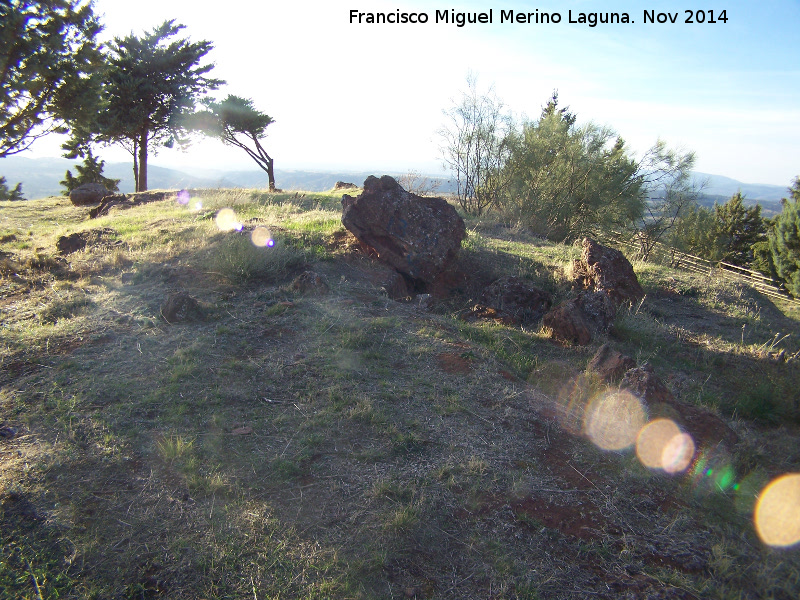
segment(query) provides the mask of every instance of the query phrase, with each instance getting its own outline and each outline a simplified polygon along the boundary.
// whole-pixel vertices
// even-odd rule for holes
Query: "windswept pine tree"
[[[241,148],[267,173],[270,191],[275,191],[274,160],[266,151],[260,141],[266,134],[267,127],[275,121],[270,116],[255,109],[252,100],[229,94],[225,99],[219,102],[205,101],[208,111],[195,116],[199,123],[198,127],[206,134],[219,139],[225,144]]]

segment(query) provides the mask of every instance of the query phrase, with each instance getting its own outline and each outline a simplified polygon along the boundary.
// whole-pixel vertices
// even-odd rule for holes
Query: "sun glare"
[[[254,245],[260,247],[274,247],[274,241],[269,230],[263,227],[256,227],[251,234],[251,240]]]
[[[682,432],[677,425],[671,419],[657,419],[650,422],[642,428],[637,437],[636,444],[637,456],[643,465],[651,469],[659,469],[671,474],[685,471],[691,463],[695,450],[695,446],[691,436]]]
[[[590,439],[599,447],[605,450],[622,450],[630,447],[635,443],[639,432],[646,422],[646,415],[641,401],[629,392],[622,390],[603,394],[593,399],[588,406],[584,415],[584,430]]]
[[[762,541],[769,546],[778,547],[788,547],[800,543],[800,472],[781,476],[770,483],[762,492],[758,499],[754,515],[755,526]]]
[[[215,220],[217,227],[222,231],[241,231],[243,226],[238,220],[234,211],[229,208],[223,208],[217,214]]]

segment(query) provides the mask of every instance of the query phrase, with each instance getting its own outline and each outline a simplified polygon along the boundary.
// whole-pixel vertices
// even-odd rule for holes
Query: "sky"
[[[187,26],[183,33],[194,41],[210,40],[215,49],[205,57],[216,65],[212,75],[228,82],[214,96],[237,95],[253,99],[256,108],[275,118],[264,144],[279,169],[440,173],[442,169],[440,129],[445,121],[443,112],[465,91],[467,75],[475,74],[480,91],[492,90],[518,119],[535,119],[554,90],[582,124],[590,121],[614,129],[639,156],[661,138],[670,146],[697,153],[696,171],[731,177],[743,182],[789,186],[800,170],[800,0],[726,1],[714,9],[714,24],[706,7],[704,23],[685,23],[697,3],[672,1],[574,0],[568,2],[501,0],[446,2],[351,0],[277,2],[273,0],[202,3],[191,0],[95,0],[95,12],[102,15],[106,39],[150,30],[169,18]],[[198,140],[187,151],[161,150],[150,163],[200,173],[213,169],[258,169],[245,153],[212,140]],[[350,12],[427,13],[427,24],[373,24],[351,22]],[[501,11],[559,13],[561,23],[501,23]],[[436,21],[436,12],[492,13],[493,22],[464,25]],[[632,22],[590,25],[576,22],[580,13],[627,13]],[[50,136],[22,156],[59,156],[59,140]],[[130,161],[126,151],[109,146],[96,152],[108,162]],[[644,23],[644,10],[674,15],[676,22]],[[719,21],[723,8],[728,22]]]

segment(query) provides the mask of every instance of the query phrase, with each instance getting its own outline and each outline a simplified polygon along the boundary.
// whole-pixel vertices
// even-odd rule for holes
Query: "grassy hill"
[[[644,263],[634,265],[648,297],[618,315],[611,333],[586,347],[556,345],[543,328],[526,329],[459,318],[476,302],[467,289],[429,307],[390,300],[381,285],[387,270],[362,252],[340,225],[340,195],[329,193],[270,194],[244,190],[198,191],[186,206],[169,199],[87,220],[86,211],[57,198],[0,204],[0,309],[2,316],[0,367],[0,598],[544,598],[796,598],[800,589],[800,548],[772,549],[761,541],[752,522],[756,499],[770,479],[800,469],[800,312],[788,304],[776,304],[747,287]],[[609,391],[585,367],[604,341],[655,369],[680,401],[718,414],[739,437],[732,447],[699,447],[694,464],[676,476],[645,468],[633,450],[605,451],[584,434],[580,416],[594,399]],[[562,299],[570,296],[569,268],[579,249],[545,242],[501,223],[467,219],[469,234],[458,261],[471,273],[521,275]],[[303,294],[290,283],[308,267],[323,275],[331,290],[325,295]],[[197,300],[180,322],[163,319],[164,300],[179,291]],[[55,249],[60,236],[94,229],[86,249],[63,257]],[[233,208],[244,231],[221,231],[217,217],[221,208]],[[276,245],[257,248],[246,233],[257,227],[268,228]],[[797,506],[781,507],[787,529],[797,525]]]

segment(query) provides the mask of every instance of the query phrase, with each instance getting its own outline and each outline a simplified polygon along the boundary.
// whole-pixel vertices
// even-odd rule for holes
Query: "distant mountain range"
[[[62,188],[59,182],[63,180],[68,169],[76,176],[75,164],[81,161],[58,158],[31,158],[13,156],[0,159],[0,174],[12,185],[22,181],[23,194],[27,200],[62,195]],[[210,170],[188,172],[156,166],[150,163],[148,170],[148,181],[150,189],[217,188],[267,188],[268,180],[265,172],[256,170],[232,171]],[[277,186],[287,190],[321,191],[332,189],[337,181],[347,181],[360,185],[367,176],[384,174],[375,172],[320,172],[285,170],[276,169],[275,173]],[[103,173],[106,177],[120,179],[120,192],[129,194],[135,190],[131,163],[106,163]]]
[[[64,179],[65,173],[69,168],[75,174],[75,165],[78,161],[59,158],[30,158],[12,156],[0,159],[0,173],[12,186],[21,181],[24,196],[29,199],[61,195],[62,191],[59,182]],[[268,184],[266,172],[257,170],[228,171],[216,170],[207,170],[187,172],[155,166],[151,164],[148,169],[148,180],[150,189],[217,188],[266,188]],[[760,203],[766,217],[781,211],[780,199],[788,195],[788,187],[764,184],[748,184],[723,176],[694,172],[697,182],[705,182],[701,204],[712,206],[714,202],[723,203],[738,191],[742,192],[748,204]],[[285,170],[276,169],[275,173],[277,186],[286,190],[323,191],[332,189],[337,181],[346,181],[361,185],[368,175],[381,176],[386,172],[324,172]],[[121,179],[120,190],[124,193],[134,192],[132,163],[106,163],[104,170],[105,177]],[[442,180],[439,192],[444,193],[452,192],[452,184],[444,178],[437,177]],[[388,173],[396,176],[401,173]]]

